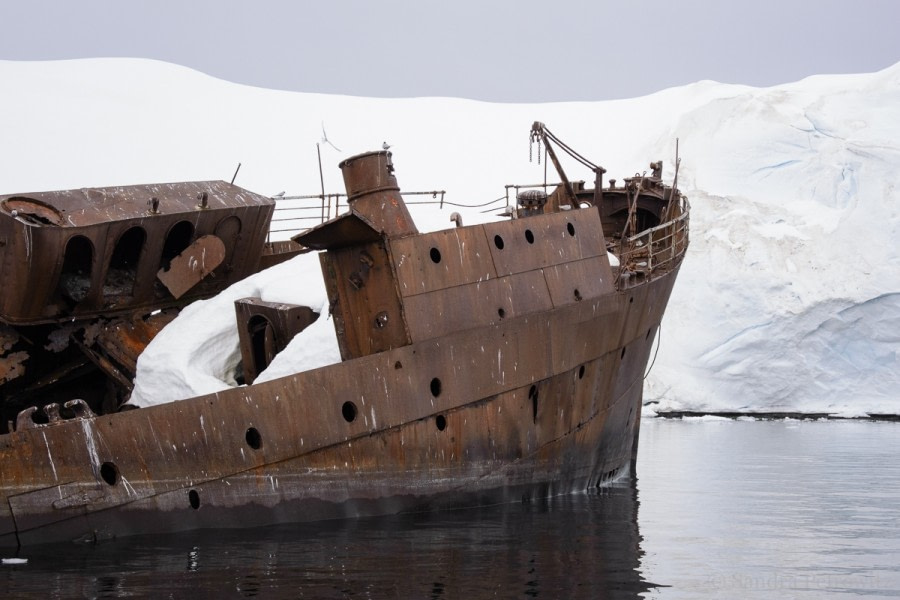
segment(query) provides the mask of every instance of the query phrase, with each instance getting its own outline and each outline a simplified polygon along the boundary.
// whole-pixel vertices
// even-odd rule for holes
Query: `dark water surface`
[[[900,424],[866,422],[728,421],[647,419],[642,427],[637,477],[597,492],[536,502],[474,510],[260,529],[192,533],[176,536],[136,538],[92,546],[68,545],[23,548],[18,554],[27,564],[0,566],[0,592],[11,598],[151,597],[156,598],[609,598],[801,598],[900,597]]]

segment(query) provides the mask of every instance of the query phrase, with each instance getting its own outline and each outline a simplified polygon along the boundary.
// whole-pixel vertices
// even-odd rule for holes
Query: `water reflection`
[[[900,424],[859,421],[755,421],[713,420],[664,421],[651,419],[642,424],[638,469],[641,499],[642,567],[645,576],[672,586],[651,592],[647,597],[672,599],[737,598],[747,599],[794,598],[900,597],[900,448]]]
[[[18,597],[114,597],[135,596],[208,597],[212,596],[326,598],[479,598],[504,597],[585,598],[634,598],[654,586],[643,579],[639,568],[642,554],[637,515],[639,506],[635,480],[629,479],[601,491],[523,504],[460,511],[242,530],[188,533],[177,536],[135,538],[93,546],[61,546],[23,549],[29,564],[2,572],[11,593]]]

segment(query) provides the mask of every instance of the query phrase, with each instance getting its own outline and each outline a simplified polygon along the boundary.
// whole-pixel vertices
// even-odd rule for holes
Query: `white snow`
[[[326,192],[343,192],[339,160],[390,143],[402,190],[448,190],[446,201],[475,204],[503,196],[505,184],[541,182],[545,166],[528,162],[527,134],[532,121],[541,120],[575,149],[609,169],[607,177],[622,178],[647,169],[650,160],[666,160],[665,177],[672,180],[675,138],[679,138],[683,161],[678,184],[692,202],[692,244],[661,330],[659,355],[647,382],[646,398],[654,409],[824,412],[845,415],[900,412],[900,280],[898,216],[900,185],[900,64],[873,74],[816,76],[791,84],[762,89],[704,81],[631,100],[542,104],[491,104],[450,98],[376,99],[292,93],[239,86],[170,64],[136,59],[96,59],[54,62],[0,62],[0,132],[0,192],[8,193],[153,182],[231,178],[239,161],[242,165],[236,183],[261,194],[319,192],[316,146],[323,134],[343,152],[321,144]],[[153,343],[141,361],[135,400],[143,403],[224,389],[237,359],[233,299],[250,296],[324,309],[318,261],[310,254],[234,286],[227,294],[189,309]],[[338,360],[331,320],[321,318],[294,342],[306,368]],[[495,218],[476,209],[412,207],[413,216],[422,231],[450,226],[449,213],[459,211],[467,224]],[[264,377],[296,368],[280,355]],[[570,178],[592,178],[567,164]],[[185,326],[191,313],[202,317]]]

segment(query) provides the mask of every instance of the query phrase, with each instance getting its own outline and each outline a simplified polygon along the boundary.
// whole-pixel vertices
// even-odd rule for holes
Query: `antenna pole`
[[[320,179],[322,205],[322,216],[321,221],[323,222],[326,220],[325,215],[325,197],[324,182],[322,165],[320,147],[319,143],[316,143],[317,154],[318,158],[318,164]],[[330,219],[330,214],[328,216]]]
[[[233,185],[241,166],[241,163],[239,162],[232,178],[230,183]]]

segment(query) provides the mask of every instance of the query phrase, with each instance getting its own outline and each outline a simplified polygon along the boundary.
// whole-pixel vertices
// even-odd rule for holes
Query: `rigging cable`
[[[656,336],[657,343],[653,358],[643,378],[645,380],[649,375],[655,363],[658,353],[661,342],[661,324],[660,322]]]

